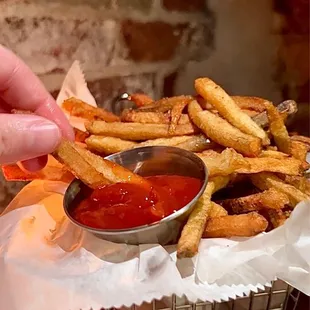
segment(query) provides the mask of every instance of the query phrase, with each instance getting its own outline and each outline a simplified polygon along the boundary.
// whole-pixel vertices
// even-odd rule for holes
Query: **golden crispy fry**
[[[167,98],[163,98],[155,102],[144,107],[139,108],[138,111],[151,112],[166,112],[170,110],[176,105],[181,103],[185,103],[188,104],[193,98],[192,96],[188,96],[180,95],[182,96],[178,96]]]
[[[213,218],[210,218],[207,222],[203,235],[204,238],[219,238],[242,237],[249,237],[254,236],[266,230],[268,223],[266,219],[261,215],[255,212],[250,212],[252,213],[237,215],[231,215]]]
[[[260,113],[264,111],[265,111],[265,103],[266,99],[261,98],[257,97],[245,96],[230,96],[239,107],[240,109],[244,110],[252,110]]]
[[[181,119],[182,112],[188,104],[190,102],[186,101],[177,104],[172,107],[171,112],[171,121],[169,129],[169,133],[172,134],[173,134],[176,128],[176,127],[179,123],[180,117]]]
[[[271,223],[274,229],[275,228],[276,228],[283,225],[288,217],[287,217],[286,213],[281,210],[269,209],[271,210],[267,210],[267,212],[268,218]]]
[[[205,191],[197,203],[194,209],[190,215],[188,220],[182,231],[182,233],[178,243],[177,250],[177,258],[193,257],[197,253],[201,237],[212,205],[210,200],[213,193],[222,188],[226,186],[229,181],[229,177],[217,177],[209,180]]]
[[[220,205],[212,201],[211,202],[211,208],[209,214],[209,218],[220,217],[220,216],[224,216],[228,215],[228,212]]]
[[[169,124],[170,120],[170,119],[169,115],[162,112],[140,112],[136,110],[125,109],[122,113],[121,116],[121,121],[125,122],[129,122],[146,124],[150,123],[151,124]]]
[[[303,172],[303,167],[302,162],[294,158],[289,157],[280,159],[268,157],[262,157],[258,158],[247,158],[246,160],[249,166],[242,167],[239,169],[237,169],[237,173],[244,173],[249,174],[263,172],[270,172],[281,173],[291,175],[301,175]]]
[[[59,162],[63,164],[78,178],[85,184],[92,188],[94,188],[111,183],[124,182],[128,182],[137,184],[141,186],[145,186],[149,187],[149,183],[143,178],[120,166],[101,157],[94,154],[72,142],[66,141],[63,140],[53,155]]]
[[[283,119],[281,115],[274,105],[270,102],[266,102],[265,104],[268,117],[269,121],[269,127],[270,131],[279,150],[287,154],[291,154],[291,142],[286,128]]]
[[[293,141],[295,140],[291,141],[291,147],[290,152],[293,157],[302,161],[302,162],[306,162],[307,152],[308,154],[308,147],[304,143],[297,141]],[[304,168],[307,169],[307,167]]]
[[[248,163],[246,159],[240,154],[239,154],[233,149],[228,148],[221,152],[223,153],[218,153],[211,150],[202,154],[197,153],[197,155],[203,160],[205,164],[208,169],[208,173],[210,177],[222,175],[222,176],[229,175],[242,168],[246,167],[250,168]]]
[[[132,141],[128,141],[117,138],[112,137],[108,137],[92,135],[90,137],[86,139],[86,143],[89,150],[91,150],[108,155],[115,153],[121,152],[132,148],[139,144],[137,143]]]
[[[228,147],[233,148],[237,151],[247,156],[251,157],[255,157],[260,153],[261,149],[261,140],[258,138],[249,135],[242,132],[238,129],[234,127],[225,120],[220,117],[215,115],[208,111],[203,111],[197,101],[192,101],[188,107],[189,115],[194,124],[198,127],[213,141],[221,145]]]
[[[162,138],[147,140],[136,145],[136,147],[158,146],[167,146],[176,147],[178,144],[183,143],[195,136],[174,136],[176,137],[166,138]]]
[[[20,168],[17,164],[8,165],[4,165],[1,167],[4,176],[7,181],[22,181],[43,180],[69,182],[67,183],[71,182],[74,178],[73,174],[71,173],[62,165],[51,156],[49,154],[48,158],[48,162],[46,166],[41,170],[37,172],[30,172]]]
[[[310,182],[305,177],[301,176],[296,176],[284,175],[280,174],[279,176],[284,182],[292,185],[298,189],[302,192],[306,194],[307,194],[307,184]]]
[[[136,94],[131,94],[128,99],[129,100],[135,103],[136,106],[139,107],[146,106],[153,103],[154,102],[153,99],[148,96],[148,95],[140,93],[134,93]]]
[[[129,123],[107,123],[100,121],[94,121],[86,125],[87,130],[92,134],[97,135],[101,135],[115,137],[127,140],[139,141],[151,139],[163,138],[175,136],[190,135],[196,133],[197,129],[192,124],[178,125],[173,135],[169,134],[169,125],[161,124],[151,124]]]
[[[63,102],[62,106],[65,110],[69,112],[71,116],[75,116],[87,119],[88,120],[95,120],[97,119],[102,120],[108,122],[119,122],[119,117],[110,112],[106,111],[105,109],[94,107],[82,101],[75,98],[69,98]]]
[[[270,149],[262,151],[259,155],[259,157],[266,157],[280,159],[284,159],[289,157],[289,155],[272,149]]]
[[[270,189],[260,193],[258,193],[243,197],[223,200],[221,203],[224,208],[230,210],[234,213],[238,214],[243,213],[247,213],[253,211],[259,211],[263,209],[281,209],[285,207],[285,205],[289,204],[289,200],[286,195],[278,191],[271,187]]]
[[[283,118],[283,114],[287,116],[295,114],[297,111],[297,105],[295,101],[291,100],[286,100],[281,103],[276,107],[282,118]],[[256,116],[253,117],[253,121],[259,125],[260,127],[265,128],[269,123],[266,110],[265,112],[262,112]]]
[[[241,110],[231,97],[218,85],[211,80],[207,78],[200,78],[195,80],[195,88],[198,93],[202,96],[219,111],[220,115],[230,122],[234,126],[246,134],[256,137],[261,139],[264,145],[268,145],[270,142],[267,135],[265,131],[260,127],[247,115],[241,111]]]
[[[254,174],[250,177],[253,184],[258,188],[262,190],[266,190],[272,188],[273,188],[287,195],[289,199],[290,203],[290,206],[294,207],[300,202],[304,200],[309,200],[309,196],[308,196],[293,186],[289,184],[286,184],[285,182],[275,175],[271,173],[264,172],[262,173]]]
[[[307,146],[307,150],[310,151],[310,137],[307,137],[298,135],[294,135],[290,137],[291,139],[291,141],[297,141],[302,143],[306,145]]]

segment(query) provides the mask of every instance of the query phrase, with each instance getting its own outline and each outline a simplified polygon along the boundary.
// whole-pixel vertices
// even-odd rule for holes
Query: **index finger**
[[[74,135],[73,130],[66,117],[51,95],[47,91],[42,83],[36,75],[32,72],[28,66],[9,50],[0,45],[0,99],[4,100],[10,107],[18,109],[31,111],[40,116],[47,118],[57,124],[61,129],[63,136],[71,140],[74,139]]]

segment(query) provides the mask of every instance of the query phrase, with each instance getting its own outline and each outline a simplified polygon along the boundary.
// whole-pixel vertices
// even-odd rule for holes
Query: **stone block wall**
[[[74,60],[78,59],[82,64],[90,89],[101,107],[111,108],[111,103],[116,96],[125,91],[132,92],[142,91],[155,98],[177,94],[193,93],[193,80],[200,76],[208,76],[214,79],[232,94],[263,96],[277,103],[283,99],[291,98],[302,102],[301,111],[297,124],[298,130],[309,133],[309,42],[309,0],[192,0],[188,1],[182,0],[0,0],[0,43],[9,47],[21,57],[43,81],[49,91],[56,97],[66,72]],[[0,207],[6,205],[21,185],[17,184],[6,184],[0,177]]]

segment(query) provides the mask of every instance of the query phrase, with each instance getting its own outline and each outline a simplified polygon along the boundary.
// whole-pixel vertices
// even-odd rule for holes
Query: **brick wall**
[[[307,0],[222,0],[62,0],[0,0],[0,42],[15,51],[40,77],[48,89],[56,96],[66,72],[76,58],[82,63],[90,89],[99,104],[104,107],[109,107],[113,99],[123,91],[142,91],[155,98],[177,94],[191,93],[193,89],[193,79],[204,75],[213,78],[232,94],[255,95],[265,97],[276,102],[288,97],[308,103],[309,71],[309,60],[306,56],[309,48],[306,39],[309,35],[306,8]],[[0,177],[0,206],[5,204],[14,196],[19,184],[8,185]],[[303,103],[300,115],[305,119],[309,105]],[[302,120],[303,131],[310,125]]]

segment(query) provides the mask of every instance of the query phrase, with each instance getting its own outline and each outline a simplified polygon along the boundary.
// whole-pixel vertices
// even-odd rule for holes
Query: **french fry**
[[[211,202],[211,208],[209,214],[208,213],[209,218],[220,217],[220,216],[224,216],[228,215],[228,212],[220,205],[212,201]]]
[[[186,224],[183,229],[178,243],[177,250],[177,257],[179,258],[192,257],[197,254],[200,241],[209,213],[212,207],[210,199],[212,194],[227,185],[229,181],[229,177],[217,177],[209,180],[205,191],[197,203],[189,217]]]
[[[265,158],[265,157],[280,159],[285,159],[289,157],[289,155],[282,152],[277,151],[275,150],[269,149],[267,150],[263,150],[259,155],[259,157]]]
[[[243,173],[250,174],[262,172],[270,172],[281,173],[291,175],[301,175],[303,172],[303,166],[301,161],[294,158],[289,157],[280,159],[276,158],[266,157],[261,157],[259,158],[246,158],[248,165],[240,168],[235,171],[238,173]]]
[[[281,115],[282,119],[284,114],[285,115],[289,116],[295,114],[297,111],[297,105],[295,101],[291,100],[286,100],[279,104],[276,108],[278,111],[282,116]],[[260,127],[264,128],[269,125],[269,123],[266,110],[263,112],[262,112],[256,116],[253,117],[253,121],[259,125]]]
[[[122,112],[121,117],[121,121],[125,122],[129,122],[147,124],[169,124],[170,120],[170,119],[169,115],[162,112],[142,112],[135,110],[131,110],[127,109]]]
[[[279,176],[284,182],[292,185],[298,189],[302,192],[308,195],[307,192],[307,186],[309,182],[305,177],[301,176],[296,176],[284,175],[280,174]]]
[[[213,141],[221,145],[231,148],[233,148],[237,151],[247,156],[251,157],[255,157],[260,153],[261,149],[261,141],[259,138],[251,136],[242,132],[238,129],[234,127],[225,120],[215,115],[208,111],[203,111],[197,101],[192,101],[188,107],[189,115],[194,124],[199,128]]]
[[[108,155],[115,153],[121,152],[135,147],[138,143],[131,141],[124,140],[117,138],[92,135],[88,138],[87,138],[85,142],[86,142],[88,149],[94,151]]]
[[[293,157],[302,161],[302,162],[306,162],[306,159],[308,151],[308,146],[303,143],[298,141],[292,140],[290,146],[291,144],[290,152]],[[305,170],[308,168],[306,165]]]
[[[302,143],[306,145],[307,147],[307,151],[310,151],[310,137],[307,137],[298,135],[294,135],[290,137],[291,141],[297,141]]]
[[[231,215],[219,217],[211,218],[208,220],[203,234],[203,238],[219,238],[242,237],[251,237],[265,231],[268,225],[268,221],[261,215],[255,212],[250,212],[252,213],[237,215]]]
[[[271,223],[274,229],[275,228],[282,226],[284,224],[288,217],[287,217],[286,213],[281,210],[269,209],[271,210],[267,210],[267,212],[268,218]]]
[[[247,213],[253,211],[258,211],[266,209],[282,209],[289,204],[289,199],[286,195],[272,188],[269,189],[262,192],[247,196],[232,199],[228,199],[221,201],[222,206],[226,209],[231,210],[236,214]]]
[[[268,145],[270,142],[267,135],[265,131],[260,127],[247,115],[241,111],[241,110],[231,97],[218,85],[211,80],[207,78],[200,78],[195,80],[195,87],[196,91],[218,110],[221,116],[227,120],[231,124],[246,134],[256,137],[261,139],[264,145]]]
[[[72,142],[66,141],[62,141],[59,146],[53,154],[53,156],[85,184],[92,188],[96,188],[108,184],[121,182],[132,183],[145,187],[150,187],[149,183],[145,179],[118,165],[102,158],[79,146]]]
[[[139,108],[138,111],[151,112],[166,112],[170,110],[176,105],[181,103],[185,103],[188,104],[193,98],[192,96],[188,96],[180,95],[182,96],[178,96],[167,98],[163,98],[155,102],[144,107]]]
[[[171,120],[169,128],[169,133],[172,134],[173,134],[176,129],[176,127],[178,124],[182,114],[182,112],[189,102],[188,101],[184,101],[173,106],[171,110]]]
[[[168,138],[162,138],[150,140],[148,140],[144,142],[139,143],[136,147],[157,146],[168,146],[177,147],[189,150],[189,151],[193,151],[193,149],[201,148],[205,149],[208,145],[209,144],[208,140],[204,137],[200,135],[194,135],[192,136],[179,136]]]
[[[274,139],[275,143],[279,150],[287,154],[291,154],[291,141],[284,123],[283,119],[278,111],[274,105],[270,102],[266,102],[265,104],[268,117],[269,121],[269,128],[272,135]]]
[[[203,160],[205,164],[208,169],[208,173],[210,177],[218,176],[222,176],[229,175],[235,172],[244,167],[250,168],[245,158],[234,150],[229,148],[228,148],[220,153],[210,151],[207,153],[201,154],[197,153],[197,155]]]
[[[112,113],[105,110],[105,109],[94,107],[82,101],[75,98],[69,98],[63,102],[62,106],[65,110],[69,112],[71,116],[74,116],[83,118],[89,120],[94,120],[98,119],[102,120],[106,122],[118,122],[120,121],[119,117]]]
[[[130,94],[130,95],[128,99],[133,102],[134,102],[137,107],[141,107],[149,105],[153,103],[154,102],[153,99],[148,96],[148,95],[140,93],[139,93]]]
[[[265,172],[261,173],[259,173],[251,175],[251,180],[254,185],[258,188],[262,190],[266,190],[272,188],[273,188],[285,194],[286,194],[289,199],[291,207],[295,207],[298,203],[304,200],[309,200],[309,196],[308,196],[293,186],[289,184],[286,184],[285,182],[275,175],[271,173]]]
[[[235,103],[239,106],[240,109],[244,110],[252,110],[260,113],[264,111],[265,111],[265,103],[266,99],[261,98],[257,97],[245,96],[231,96],[231,97]]]
[[[169,125],[161,124],[151,124],[129,123],[107,123],[100,121],[93,121],[93,122],[86,124],[86,128],[91,134],[108,136],[115,137],[126,140],[138,141],[161,138],[165,138],[175,136],[189,135],[197,133],[197,129],[191,124],[179,125],[177,126],[173,135],[169,134]]]

